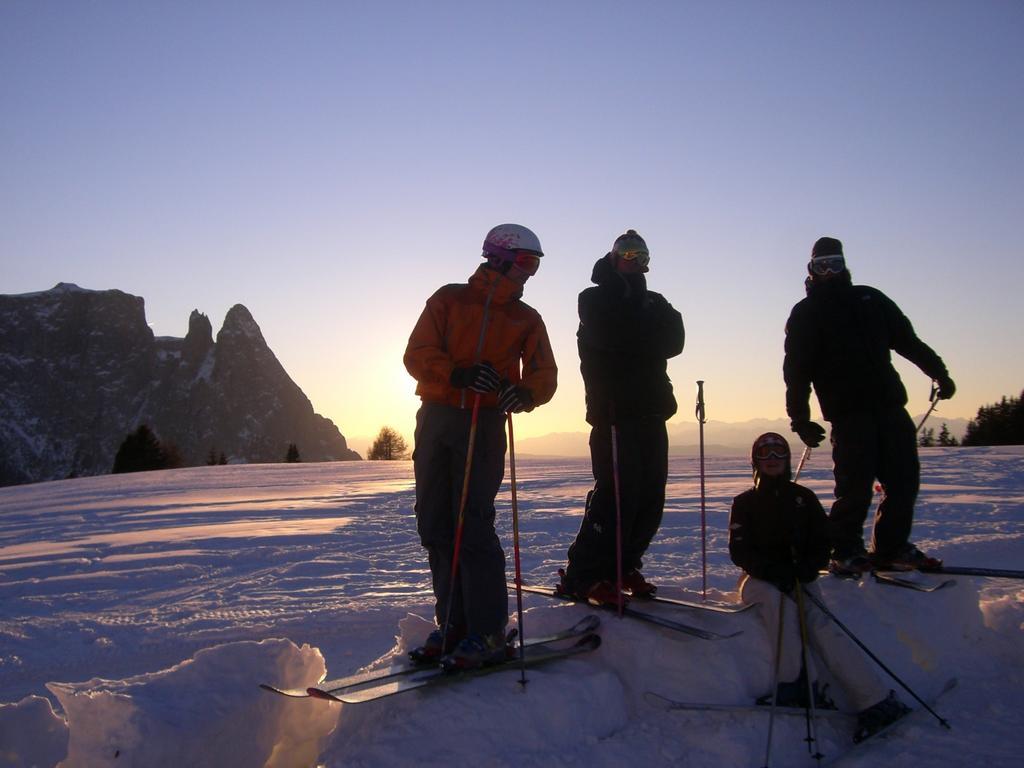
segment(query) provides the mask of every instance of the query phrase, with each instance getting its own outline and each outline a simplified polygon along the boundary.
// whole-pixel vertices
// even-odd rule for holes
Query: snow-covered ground
[[[381,664],[425,636],[431,611],[426,562],[415,535],[410,463],[353,462],[303,465],[224,466],[72,480],[0,489],[0,703],[0,765],[132,766],[455,766],[763,766],[767,727],[765,713],[664,712],[647,703],[646,690],[689,701],[743,703],[770,689],[771,646],[752,612],[727,617],[661,605],[647,608],[715,631],[744,630],[737,638],[709,642],[602,613],[602,648],[588,656],[531,670],[524,693],[517,670],[361,705],[291,700],[259,690],[258,682],[298,688]],[[954,727],[945,732],[924,712],[891,738],[878,741],[841,761],[841,765],[1018,766],[1024,749],[1024,586],[1016,581],[958,577],[956,587],[931,594],[825,578],[823,588],[832,611],[923,698],[936,693],[951,676],[960,683],[936,705]],[[1024,564],[1024,449],[926,449],[914,539],[952,564],[1021,569]],[[586,460],[521,459],[518,467],[522,564],[527,583],[551,584],[577,528],[590,476]],[[644,568],[667,596],[698,597],[701,586],[700,497],[697,461],[673,459],[665,520]],[[737,571],[728,560],[726,524],[730,499],[750,484],[744,459],[712,458],[707,471],[708,584],[710,598],[734,600]],[[804,719],[790,716],[775,725],[771,765],[809,767]],[[589,610],[527,595],[525,634],[567,626]],[[831,760],[849,747],[850,724],[830,721],[818,725],[823,750]],[[832,498],[827,453],[817,451],[803,477],[827,505]],[[498,497],[501,534],[511,552],[509,494]]]

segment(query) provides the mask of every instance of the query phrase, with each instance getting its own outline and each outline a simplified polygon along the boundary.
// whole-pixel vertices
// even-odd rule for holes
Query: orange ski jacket
[[[417,382],[416,393],[424,401],[443,403],[463,408],[471,406],[474,392],[450,385],[452,369],[487,361],[496,369],[502,378],[528,389],[533,401],[532,407],[546,403],[552,398],[557,386],[557,369],[545,326],[539,313],[520,299],[524,287],[482,264],[465,284],[449,284],[439,289],[428,299],[409,339],[404,358],[405,367]],[[497,407],[497,394],[492,392],[481,395],[481,407]]]

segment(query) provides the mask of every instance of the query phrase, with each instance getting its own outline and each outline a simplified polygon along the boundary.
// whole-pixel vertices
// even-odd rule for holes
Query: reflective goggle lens
[[[515,266],[524,272],[532,276],[536,274],[539,268],[541,256],[531,251],[517,251],[514,260]]]
[[[832,255],[828,256],[812,258],[809,265],[810,270],[813,274],[821,276],[838,274],[845,270],[845,258],[841,255]]]
[[[630,250],[620,252],[619,256],[627,261],[636,261],[641,266],[647,266],[650,259],[649,253],[645,250]]]

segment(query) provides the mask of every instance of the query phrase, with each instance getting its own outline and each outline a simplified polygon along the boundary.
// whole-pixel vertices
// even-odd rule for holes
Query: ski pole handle
[[[938,404],[939,400],[937,396],[938,392],[938,386],[937,382],[933,380],[929,399],[931,404],[928,410],[916,427],[916,432],[919,433],[929,417],[936,408]]]

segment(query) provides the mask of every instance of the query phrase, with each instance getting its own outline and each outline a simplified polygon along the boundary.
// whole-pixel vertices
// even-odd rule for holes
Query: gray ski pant
[[[424,403],[418,411],[413,458],[416,489],[416,521],[420,541],[427,551],[435,600],[435,616],[439,626],[443,626],[451,600],[451,626],[459,633],[490,635],[504,632],[508,619],[508,596],[506,582],[505,556],[495,529],[495,499],[504,475],[506,442],[504,413],[495,408],[483,408],[479,411],[455,585],[450,582],[457,521],[467,454],[472,411],[438,403]]]

